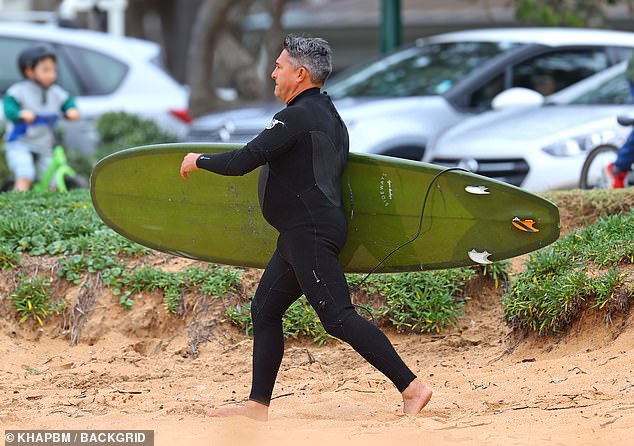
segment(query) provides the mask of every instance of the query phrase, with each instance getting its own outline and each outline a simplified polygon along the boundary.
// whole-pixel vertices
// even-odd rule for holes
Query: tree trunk
[[[272,23],[266,35],[264,49],[264,78],[268,79],[273,66],[274,62],[281,51],[283,47],[283,32],[281,20],[287,1],[288,0],[271,0],[271,6],[270,13],[272,17]],[[264,92],[264,97],[271,99],[274,97],[274,89],[270,88]]]
[[[218,100],[214,92],[212,75],[213,67],[213,57],[216,45],[225,26],[227,15],[231,8],[238,0],[205,0],[199,8],[198,15],[192,30],[191,43],[188,54],[189,68],[187,77],[190,88],[190,98],[189,109],[192,116],[197,117],[213,109]]]
[[[35,11],[56,11],[60,4],[62,0],[32,0],[32,9]]]
[[[188,53],[187,49],[190,47],[192,34],[192,25],[195,21],[202,2],[201,0],[188,0],[185,7],[182,2],[173,1],[171,14],[173,17],[172,26],[164,29],[164,41],[166,44],[166,64],[169,71],[175,79],[181,83],[187,82],[188,57]]]
[[[145,15],[152,6],[148,0],[129,0],[126,12],[126,35],[132,37],[143,39],[147,39],[144,24]]]

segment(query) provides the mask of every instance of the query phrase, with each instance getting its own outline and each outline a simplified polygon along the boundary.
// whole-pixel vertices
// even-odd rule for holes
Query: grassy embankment
[[[627,312],[634,297],[634,271],[630,266],[634,261],[634,191],[615,192],[566,192],[548,195],[562,208],[562,222],[565,231],[572,231],[551,246],[530,255],[522,272],[508,279],[509,263],[501,262],[485,270],[479,267],[404,274],[374,275],[355,292],[355,300],[369,306],[380,324],[394,326],[398,331],[439,332],[457,322],[468,299],[477,298],[478,286],[508,285],[503,301],[506,321],[513,326],[543,334],[561,332],[585,310],[604,312],[608,318],[616,312]],[[157,290],[163,297],[163,304],[170,314],[182,314],[182,298],[187,292],[219,297],[229,292],[234,297],[224,317],[250,331],[249,296],[240,284],[244,269],[194,263],[178,271],[168,271],[145,263],[151,251],[127,240],[106,227],[96,215],[86,191],[75,191],[66,195],[53,193],[0,194],[0,264],[1,274],[14,276],[17,285],[2,297],[15,312],[15,320],[22,323],[34,319],[36,325],[50,323],[65,311],[67,302],[64,295],[55,295],[52,284],[61,282],[81,284],[88,275],[94,277],[119,297],[119,304],[126,308],[132,308],[138,293]],[[288,337],[308,337],[319,343],[327,342],[328,336],[303,297],[291,307],[285,320],[284,329]],[[21,274],[21,263],[53,258],[54,268],[29,278]],[[361,280],[361,276],[349,275],[348,279],[353,287]]]

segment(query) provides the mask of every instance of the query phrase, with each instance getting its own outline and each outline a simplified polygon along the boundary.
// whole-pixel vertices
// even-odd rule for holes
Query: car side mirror
[[[520,87],[513,87],[500,93],[494,97],[491,104],[493,109],[499,110],[500,109],[505,109],[515,107],[542,106],[545,101],[545,97],[537,91]]]

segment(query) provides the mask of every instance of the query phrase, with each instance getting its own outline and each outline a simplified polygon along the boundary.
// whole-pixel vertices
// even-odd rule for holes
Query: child
[[[9,125],[6,132],[6,153],[7,163],[15,178],[14,190],[25,191],[29,190],[33,181],[41,175],[51,163],[54,134],[55,117],[63,113],[68,120],[79,120],[79,114],[74,101],[68,92],[58,85],[54,84],[57,76],[55,50],[48,44],[38,44],[22,51],[18,58],[18,67],[25,79],[14,84],[8,89],[3,99],[4,113]]]

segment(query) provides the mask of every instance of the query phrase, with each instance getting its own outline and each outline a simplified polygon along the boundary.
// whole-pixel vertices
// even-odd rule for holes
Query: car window
[[[17,59],[20,52],[38,42],[30,40],[0,37],[0,93],[4,94],[9,87],[14,83],[19,81],[23,78],[17,66]],[[57,63],[57,68],[58,72],[57,83],[74,96],[78,95],[80,91],[76,80],[69,68],[67,61],[58,52]]]
[[[490,108],[493,98],[504,90],[505,82],[505,76],[504,73],[499,75],[489,82],[475,91],[470,97],[469,106],[475,109],[485,109]]]
[[[22,75],[20,73],[17,64],[17,59],[20,52],[33,44],[31,41],[11,38],[0,37],[0,53],[1,57],[0,70],[0,92],[4,94],[9,87],[14,83],[22,79]]]
[[[451,42],[445,43],[424,44],[410,47],[393,53],[363,67],[354,69],[334,80],[327,87],[328,92],[333,98],[352,97],[398,97],[442,94],[484,62],[518,45],[510,42]]]
[[[589,76],[607,68],[609,64],[608,57],[604,51],[598,50],[573,50],[557,51],[541,55],[520,64],[515,65],[512,70],[512,86],[528,88],[537,91],[545,96],[552,94]]]
[[[570,104],[589,105],[600,104],[611,105],[632,104],[632,96],[630,92],[630,88],[624,73],[619,73],[618,75],[611,78],[600,84],[595,88],[581,95],[569,102]]]
[[[112,93],[120,84],[124,79],[128,69],[126,65],[122,62],[99,52],[79,47],[69,46],[67,50],[81,74],[86,90],[86,95],[104,95]]]

